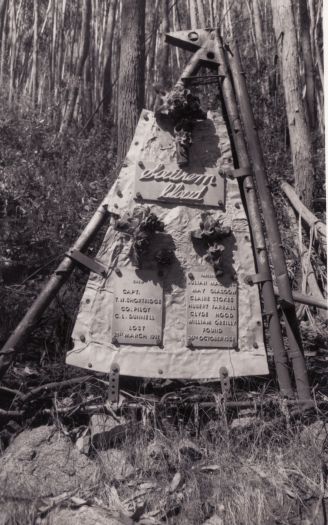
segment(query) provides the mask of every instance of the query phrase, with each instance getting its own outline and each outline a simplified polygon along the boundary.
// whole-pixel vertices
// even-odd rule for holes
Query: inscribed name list
[[[138,345],[159,345],[162,341],[162,327],[163,289],[161,284],[158,279],[158,275],[155,271],[141,270],[136,271],[127,269],[123,269],[120,274],[115,276],[113,315],[112,330],[112,342],[121,344]]]
[[[238,343],[237,287],[236,283],[229,283],[229,285],[224,285],[217,281],[213,273],[209,272],[194,271],[188,275],[187,282],[187,340],[189,346],[199,347],[236,348]]]

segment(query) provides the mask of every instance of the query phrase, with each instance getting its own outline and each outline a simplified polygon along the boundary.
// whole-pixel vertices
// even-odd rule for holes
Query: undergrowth
[[[199,430],[192,424],[177,427],[166,420],[161,421],[147,418],[134,424],[134,432],[129,432],[125,440],[115,445],[124,452],[122,462],[130,465],[132,470],[122,477],[116,477],[112,461],[112,449],[100,452],[93,450],[94,472],[91,483],[81,487],[76,495],[86,501],[89,505],[121,512],[126,516],[136,515],[139,509],[141,517],[140,522],[157,524],[165,522],[172,525],[198,525],[214,515],[221,518],[224,525],[293,525],[319,523],[323,516],[327,469],[327,430],[325,425],[317,420],[307,431],[301,424],[289,424],[280,418],[274,425],[258,418],[244,427],[242,417],[233,428],[224,418],[210,417]],[[23,523],[27,525],[35,522],[41,502],[32,499],[27,502],[6,503],[6,510],[11,517],[10,524]],[[181,444],[191,442],[200,454],[197,460],[182,452]],[[178,475],[179,483],[173,484]]]
[[[0,283],[2,302],[0,317],[0,346],[4,342],[40,291],[45,281],[62,259],[66,251],[73,243],[105,196],[114,178],[115,152],[110,129],[99,121],[87,135],[81,130],[75,129],[61,136],[40,117],[31,112],[24,114],[8,110],[2,100],[0,126],[1,155],[0,160],[0,212],[1,224],[0,247]],[[56,300],[43,317],[30,341],[30,356],[35,363],[45,361],[48,352],[52,353],[52,362],[58,362],[58,351],[61,355],[67,346],[72,323],[79,301],[82,287],[86,280],[85,274],[78,270],[67,285],[63,287]],[[25,363],[29,361],[29,356],[24,356]]]

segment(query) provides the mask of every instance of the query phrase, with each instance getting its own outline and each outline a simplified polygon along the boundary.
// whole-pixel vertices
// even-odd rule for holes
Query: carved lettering
[[[112,341],[115,343],[124,344],[159,345],[162,340],[162,314],[163,292],[162,287],[158,281],[158,277],[155,272],[138,270],[138,274],[141,278],[137,277],[134,270],[123,269],[120,276],[115,277],[115,293],[113,305]]]
[[[233,348],[237,346],[238,326],[237,289],[235,282],[225,286],[213,278],[213,273],[205,273],[198,271],[191,271],[192,277],[188,276],[187,285],[187,338],[189,346],[202,347]]]
[[[172,164],[167,166],[163,164],[157,164],[149,162],[146,167],[137,167],[136,183],[135,188],[135,196],[144,200],[158,200],[170,202],[185,202],[189,204],[214,207],[216,208],[224,206],[225,198],[225,189],[224,180],[215,168],[208,168],[204,169],[204,173],[195,173],[183,171]]]

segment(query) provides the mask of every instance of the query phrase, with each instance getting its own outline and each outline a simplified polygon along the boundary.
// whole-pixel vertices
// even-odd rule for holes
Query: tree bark
[[[7,0],[0,0],[0,45],[1,45],[3,30],[4,32],[4,23],[6,10],[7,4]]]
[[[313,129],[315,125],[315,93],[314,70],[311,48],[310,31],[310,21],[307,4],[306,0],[299,0],[299,12],[300,34],[300,43],[302,51],[304,66],[306,93],[306,97],[305,97],[310,126]]]
[[[169,56],[170,48],[169,44],[165,42],[165,33],[168,33],[170,31],[169,18],[169,0],[162,0],[162,14],[161,39],[161,51],[159,59],[159,82],[161,86],[166,86],[168,81],[169,75]]]
[[[311,207],[314,181],[314,173],[312,161],[312,155],[311,140],[306,121],[302,98],[300,88],[300,78],[298,64],[298,56],[296,32],[291,0],[271,0],[272,11],[273,15],[273,22],[281,68],[290,140],[292,158],[295,180],[295,188],[299,197],[307,207]]]
[[[256,43],[259,59],[262,61],[264,57],[264,43],[261,17],[258,0],[253,0],[253,9],[254,25],[255,31]]]
[[[103,79],[103,89],[102,93],[103,97],[103,113],[105,117],[109,114],[112,96],[112,48],[114,32],[115,17],[116,13],[117,4],[117,0],[112,0],[110,6],[108,16],[106,35],[105,44],[105,61]]]
[[[201,29],[206,27],[206,22],[205,17],[204,8],[202,0],[197,0],[198,15],[198,19],[200,24]]]
[[[38,9],[39,9],[38,0],[34,0],[33,6],[34,8],[34,16],[33,39],[33,45],[32,68],[32,97],[33,105],[35,106],[37,105],[38,87],[38,20],[39,16]]]
[[[137,122],[144,103],[145,52],[145,0],[124,0],[122,4],[121,21],[121,56],[119,74],[118,124],[118,163],[123,160],[132,139]]]
[[[7,0],[2,0],[0,6],[0,21],[1,25],[0,40],[1,46],[0,69],[0,84],[2,87],[3,83],[4,66],[5,58],[6,36],[6,25],[8,13],[7,6]]]
[[[196,29],[197,27],[197,23],[196,4],[196,0],[189,0],[190,4],[190,25],[191,29]]]
[[[82,26],[81,30],[82,36],[80,55],[77,63],[76,70],[73,80],[73,84],[71,88],[66,112],[61,125],[60,132],[63,133],[70,125],[72,121],[76,102],[78,95],[80,85],[83,79],[83,73],[84,65],[88,55],[90,42],[90,22],[92,13],[91,0],[84,0],[82,11]]]
[[[147,106],[149,109],[153,109],[156,95],[154,88],[155,78],[155,71],[156,47],[158,36],[158,22],[159,15],[158,10],[159,0],[156,0],[155,6],[154,10],[150,11],[151,20],[150,23],[150,29],[151,33],[150,37],[148,54],[147,59]],[[177,45],[173,47],[177,49]]]

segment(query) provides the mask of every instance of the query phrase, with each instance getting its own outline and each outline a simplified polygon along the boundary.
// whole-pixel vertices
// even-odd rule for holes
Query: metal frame
[[[293,367],[297,391],[299,399],[296,403],[309,405],[311,396],[295,309],[294,300],[326,309],[320,302],[291,290],[284,258],[279,231],[266,175],[262,151],[257,133],[248,95],[237,44],[233,43],[227,54],[217,29],[197,30],[166,34],[166,40],[170,43],[195,52],[178,81],[184,86],[190,79],[191,85],[195,80],[194,75],[203,64],[212,69],[219,69],[217,77],[220,85],[221,96],[229,125],[231,138],[236,152],[236,168],[231,176],[237,177],[246,205],[251,231],[257,271],[255,278],[262,294],[274,356],[279,384],[282,394],[293,398],[293,392],[287,355],[283,342],[275,295],[279,295],[290,348],[288,355]],[[100,264],[81,253],[89,244],[94,236],[104,223],[109,214],[105,200],[95,213],[88,224],[21,321],[0,352],[0,377],[4,374],[14,357],[33,328],[77,264],[83,264],[93,271],[105,275],[106,269]],[[277,280],[278,290],[273,287],[257,196],[250,170],[251,163],[255,176]],[[248,145],[248,152],[242,130],[237,102],[243,122]],[[227,406],[246,406],[237,402],[227,402]],[[113,382],[113,398],[116,397],[116,387]]]

